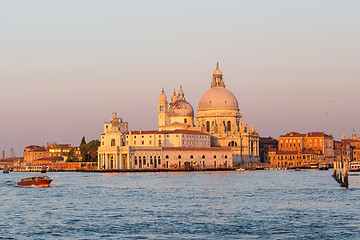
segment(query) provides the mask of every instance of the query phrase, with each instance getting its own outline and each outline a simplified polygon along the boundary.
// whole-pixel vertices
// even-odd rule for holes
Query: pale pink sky
[[[83,135],[89,140],[97,139],[103,130],[103,122],[108,120],[114,110],[128,123],[131,129],[157,129],[157,102],[163,86],[169,98],[173,90],[183,84],[185,96],[197,113],[198,103],[203,93],[210,87],[211,75],[218,61],[223,72],[226,85],[237,97],[242,115],[260,131],[260,135],[277,137],[290,131],[324,131],[339,139],[343,131],[349,136],[354,128],[360,136],[359,90],[360,60],[359,1],[337,1],[333,0],[311,1],[136,1],[0,1],[0,8],[0,92],[0,150],[5,150],[8,157],[11,146],[20,157],[24,147],[31,144],[44,145],[48,142],[79,144]]]

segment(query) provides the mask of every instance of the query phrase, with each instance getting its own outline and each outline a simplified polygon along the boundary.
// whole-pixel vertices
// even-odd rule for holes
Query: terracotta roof
[[[301,134],[297,132],[291,132],[284,135],[279,136],[281,137],[304,137],[307,135],[305,134]]]
[[[330,135],[326,134],[323,132],[309,132],[306,134],[301,134],[297,132],[290,132],[284,135],[279,136],[282,137],[333,137]]]
[[[45,147],[43,147],[35,145],[30,145],[24,148],[32,150],[35,150],[33,149],[39,150],[42,149],[40,150],[44,149],[45,151]]]

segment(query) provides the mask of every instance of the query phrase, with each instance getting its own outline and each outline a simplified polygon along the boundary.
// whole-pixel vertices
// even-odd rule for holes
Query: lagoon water
[[[360,176],[350,176],[350,189],[344,189],[331,177],[332,171],[305,170],[299,171],[285,170],[281,171],[215,172],[136,173],[120,173],[112,174],[106,173],[50,172],[46,174],[54,179],[50,188],[16,187],[16,182],[22,178],[34,175],[34,173],[16,173],[2,174],[0,178],[0,238],[11,239],[305,239],[360,239]]]

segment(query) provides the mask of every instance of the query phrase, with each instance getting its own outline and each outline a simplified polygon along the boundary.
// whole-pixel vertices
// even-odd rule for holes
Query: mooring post
[[[348,188],[348,165],[346,161],[344,164],[344,179],[345,187]]]
[[[334,171],[333,175],[334,177],[337,176],[336,167],[337,161],[334,161],[333,167],[334,165]]]
[[[339,178],[342,183],[342,161],[340,161],[339,164]]]

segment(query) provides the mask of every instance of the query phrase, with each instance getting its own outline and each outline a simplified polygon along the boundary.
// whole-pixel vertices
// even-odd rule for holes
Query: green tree
[[[96,162],[97,160],[98,148],[100,145],[100,141],[98,140],[93,140],[88,143],[80,146],[80,149],[82,157],[82,161],[85,162]]]
[[[83,136],[81,140],[80,146],[87,144],[86,143],[85,136]]]
[[[71,148],[68,154],[67,162],[76,162],[80,160],[75,156],[75,148]]]

